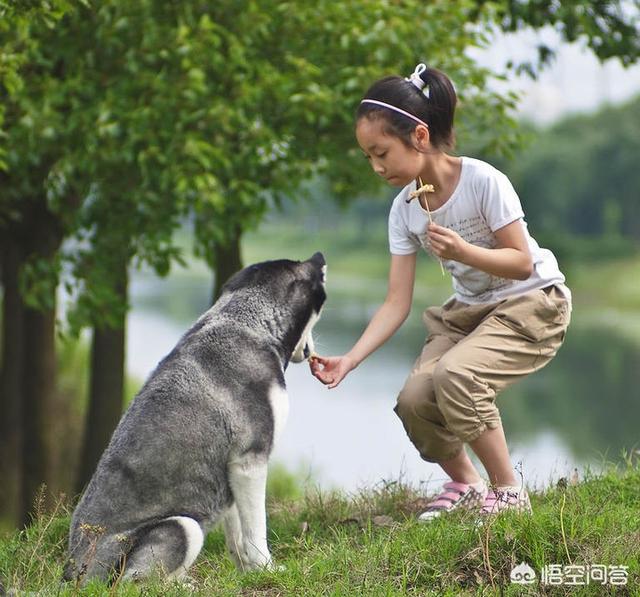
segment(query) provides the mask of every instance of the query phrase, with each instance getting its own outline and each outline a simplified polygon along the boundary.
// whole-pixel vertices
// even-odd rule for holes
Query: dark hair
[[[454,114],[457,100],[455,90],[451,81],[443,72],[433,68],[427,68],[419,75],[428,87],[428,97],[413,83],[400,76],[389,76],[376,81],[367,91],[363,99],[370,99],[384,102],[414,115],[429,126],[431,144],[440,150],[451,149],[455,146],[455,137],[453,129]],[[356,121],[364,117],[371,119],[383,118],[386,124],[385,133],[399,137],[406,145],[413,147],[411,135],[418,123],[406,116],[385,107],[361,102],[356,113]]]

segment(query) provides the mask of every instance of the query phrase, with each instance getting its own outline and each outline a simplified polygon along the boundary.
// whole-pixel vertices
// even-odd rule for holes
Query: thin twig
[[[481,546],[485,568],[489,575],[489,580],[493,589],[496,588],[493,571],[490,560],[490,532],[496,518],[495,516],[489,516],[482,526],[482,531],[484,531],[484,536],[481,535]]]
[[[563,513],[565,505],[566,497],[566,490],[563,490],[562,501],[560,512],[560,518],[561,530],[565,551],[570,564],[572,564],[572,561],[569,552],[565,533],[563,517]]]
[[[431,184],[423,184],[422,180],[419,176],[418,181],[419,187],[414,191],[410,192],[409,196],[411,200],[416,197],[422,197],[424,200],[424,205],[428,215],[429,223],[433,223],[432,218],[428,203],[427,193],[434,193],[436,188]],[[445,271],[442,260],[439,256],[438,259],[442,275],[445,276]]]

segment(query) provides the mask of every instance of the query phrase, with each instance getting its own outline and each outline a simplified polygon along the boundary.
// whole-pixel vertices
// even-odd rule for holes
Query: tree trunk
[[[55,465],[58,459],[60,441],[56,436],[56,430],[64,429],[64,423],[61,419],[56,392],[55,326],[56,320],[56,288],[52,287],[46,301],[47,307],[41,310],[25,305],[24,318],[22,419],[22,488],[21,521],[23,525],[29,524],[32,510],[43,484],[47,490],[43,495],[44,501],[37,504],[38,508],[50,506],[50,495],[60,490],[55,479]],[[62,228],[57,217],[48,210],[46,196],[27,202],[24,220],[29,237],[25,239],[25,257],[52,261],[62,242]]]
[[[20,294],[18,277],[22,259],[22,253],[19,243],[5,234],[5,243],[3,247],[2,272],[3,276],[2,345],[2,368],[0,372],[0,480],[0,516],[12,524],[18,525],[21,501],[22,447],[22,414],[24,342],[24,308]]]
[[[56,452],[56,439],[52,433],[56,416],[55,378],[56,371],[55,352],[55,308],[42,311],[27,307],[25,311],[25,334],[24,353],[28,358],[25,362],[23,373],[23,385],[24,389],[22,419],[23,441],[23,474],[21,523],[26,526],[30,521],[32,509],[48,505],[47,493],[43,493],[44,502],[36,505],[42,486],[49,492],[56,486],[53,475]]]
[[[241,244],[241,232],[239,228],[235,228],[228,241],[225,245],[214,243],[212,250],[213,259],[215,271],[215,277],[212,304],[219,298],[223,285],[233,274],[242,269]]]
[[[108,443],[122,413],[124,398],[125,368],[125,335],[126,315],[124,311],[118,326],[110,328],[102,328],[94,327],[91,354],[91,370],[89,403],[87,411],[81,460],[76,487],[76,492],[81,493],[90,479],[102,454]],[[127,300],[127,265],[125,260],[118,275],[117,290],[123,302]]]

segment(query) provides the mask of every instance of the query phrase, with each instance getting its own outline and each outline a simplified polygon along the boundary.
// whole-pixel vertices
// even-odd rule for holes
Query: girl
[[[438,463],[451,480],[420,516],[424,521],[461,507],[479,510],[482,515],[506,510],[531,511],[527,490],[516,480],[495,400],[500,390],[546,365],[561,347],[570,318],[571,296],[553,253],[539,246],[528,231],[519,199],[507,177],[484,161],[448,154],[454,144],[453,125],[456,97],[452,83],[444,73],[420,64],[408,79],[392,75],[371,85],[357,111],[356,138],[374,172],[401,190],[393,202],[389,217],[390,273],[386,299],[352,349],[342,356],[312,358],[312,373],[331,389],[394,334],[409,314],[412,300],[417,252],[421,247],[436,256],[452,277],[454,294],[442,307],[429,307],[422,316],[429,333],[422,351],[398,397],[395,409],[410,439],[424,460]],[[486,485],[464,449],[467,443],[486,469],[491,488]]]

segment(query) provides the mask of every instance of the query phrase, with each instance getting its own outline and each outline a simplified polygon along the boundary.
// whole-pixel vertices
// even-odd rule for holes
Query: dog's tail
[[[80,534],[70,550],[70,556],[65,565],[62,580],[66,582],[74,582],[81,586],[90,580],[97,579],[107,582],[113,582],[121,573],[122,567],[132,547],[133,533],[109,534],[103,531],[98,537],[89,529],[83,528],[81,524]]]
[[[63,580],[75,582],[83,585],[93,579],[99,579],[111,584],[121,578],[125,580],[144,578],[159,568],[170,576],[181,576],[194,562],[204,543],[204,533],[200,525],[195,519],[185,516],[174,516],[142,525],[133,530],[117,534],[103,535],[94,544],[83,542],[83,549],[74,549],[64,571]]]

